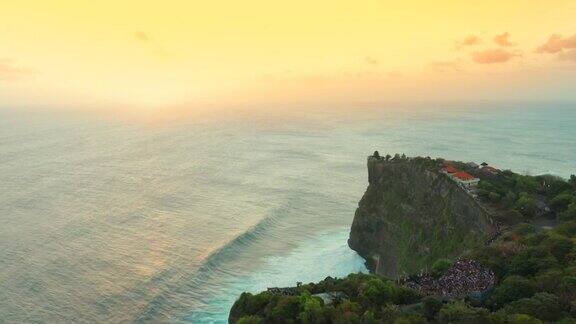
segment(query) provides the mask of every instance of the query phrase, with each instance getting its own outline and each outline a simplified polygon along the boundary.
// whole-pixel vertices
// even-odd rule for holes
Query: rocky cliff
[[[455,258],[466,250],[484,243],[495,231],[490,213],[469,193],[446,175],[440,172],[440,160],[433,160],[429,158],[407,158],[403,157],[387,158],[372,155],[368,160],[369,185],[357,208],[350,233],[349,246],[366,259],[367,266],[373,272],[391,277],[416,273],[431,266],[434,261],[440,258]]]

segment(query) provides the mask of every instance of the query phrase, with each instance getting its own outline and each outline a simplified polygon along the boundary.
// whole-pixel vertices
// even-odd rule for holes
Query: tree
[[[323,312],[322,303],[320,299],[316,297],[313,297],[309,294],[306,293],[300,296],[300,302],[302,306],[303,310],[298,316],[299,322],[304,323],[322,323],[326,322],[324,316]]]
[[[560,219],[565,220],[576,220],[576,202],[572,202],[567,208],[565,211],[560,214]]]
[[[571,251],[574,245],[571,239],[561,235],[555,234],[549,234],[546,239],[543,240],[542,244],[544,248],[554,256],[557,260],[561,262],[565,262],[566,257]]]
[[[529,315],[525,314],[513,314],[507,317],[507,322],[511,324],[540,324],[543,322]]]
[[[452,262],[450,260],[446,259],[437,259],[433,264],[431,268],[431,274],[436,277],[440,277],[441,276],[452,266]]]
[[[301,304],[299,298],[295,296],[282,296],[272,311],[272,315],[276,320],[283,319],[296,319],[301,311]]]
[[[486,304],[494,308],[499,308],[510,302],[523,298],[532,296],[534,293],[534,288],[530,281],[520,276],[510,276],[503,281],[503,283],[496,288],[494,290],[488,298]]]
[[[564,192],[559,194],[552,199],[550,203],[551,207],[556,211],[561,211],[567,208],[570,204],[574,198],[573,195],[567,192]]]
[[[570,184],[560,177],[551,175],[543,175],[536,178],[541,179],[541,187],[540,192],[544,194],[549,197],[557,195],[561,192],[570,189]]]
[[[269,304],[271,297],[269,294],[260,294],[254,295],[245,292],[241,294],[240,298],[236,302],[233,307],[234,311],[239,314],[245,314],[252,315],[257,314]]]
[[[488,196],[489,200],[495,203],[499,202],[501,200],[501,196],[497,193],[495,192],[490,192]]]
[[[375,317],[374,313],[372,311],[368,310],[363,314],[361,319],[362,323],[363,324],[378,324],[379,322]]]
[[[460,302],[455,302],[444,305],[439,312],[439,321],[443,323],[483,323],[487,322],[489,311],[483,308],[472,307],[463,302],[459,301]]]
[[[510,209],[504,213],[504,218],[507,223],[509,223],[513,224],[518,223],[524,220],[525,217],[524,217],[522,213],[515,209]]]
[[[508,268],[510,273],[525,276],[533,276],[539,271],[545,269],[553,268],[557,266],[557,261],[550,253],[540,248],[531,247],[526,250],[519,253],[512,258]]]
[[[576,189],[576,175],[571,175],[568,181],[568,182],[572,187]]]
[[[572,221],[568,221],[561,224],[556,227],[555,232],[569,237],[574,236],[576,236],[576,220],[570,220]]]
[[[390,304],[388,304],[382,307],[381,316],[382,321],[386,323],[392,323],[398,316],[400,312],[398,305]]]
[[[360,291],[359,296],[367,301],[373,305],[382,305],[384,304],[393,297],[393,289],[390,282],[385,282],[378,278],[373,278],[364,284]]]
[[[517,175],[514,175],[515,182],[516,180],[515,188],[517,192],[523,192],[534,193],[536,192],[538,187],[539,187],[539,183],[536,177],[520,175],[515,174]]]
[[[430,296],[427,297],[426,297],[422,300],[424,307],[424,315],[429,319],[433,319],[437,314],[441,308],[442,308],[443,304],[440,300],[434,297]]]
[[[559,294],[564,296],[568,295],[570,299],[573,299],[576,295],[576,275],[572,276],[566,276],[562,278],[561,278],[559,286]]]
[[[558,299],[555,295],[548,293],[538,293],[530,298],[524,298],[511,303],[505,307],[504,311],[511,314],[526,314],[540,319],[546,321],[555,321],[560,319],[562,315],[561,305]]]
[[[529,223],[522,223],[517,225],[516,225],[513,231],[514,234],[523,236],[534,233],[536,230],[535,226]]]
[[[510,191],[507,191],[501,202],[507,207],[513,206],[517,199],[518,198],[514,192],[509,190]]]
[[[425,318],[418,314],[402,314],[394,320],[394,324],[423,324],[428,323]]]
[[[529,218],[531,218],[535,216],[537,211],[537,205],[536,201],[532,196],[525,192],[521,192],[518,199],[516,203],[516,208],[525,216]]]
[[[563,272],[558,269],[551,269],[539,274],[535,277],[533,281],[537,290],[540,291],[555,292],[560,284],[562,278]]]
[[[393,301],[395,304],[402,305],[412,304],[420,300],[421,297],[419,293],[415,290],[410,288],[398,286],[393,287]]]

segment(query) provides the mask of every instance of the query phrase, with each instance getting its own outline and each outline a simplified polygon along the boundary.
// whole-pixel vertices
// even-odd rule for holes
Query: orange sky
[[[0,106],[15,105],[129,106],[141,109],[156,109],[160,107],[272,103],[289,101],[322,103],[427,100],[478,100],[518,99],[522,100],[575,99],[576,69],[576,0],[508,0],[504,1],[420,0],[315,0],[268,1],[261,0],[225,1],[165,0],[161,1],[103,0],[19,0],[0,2]]]

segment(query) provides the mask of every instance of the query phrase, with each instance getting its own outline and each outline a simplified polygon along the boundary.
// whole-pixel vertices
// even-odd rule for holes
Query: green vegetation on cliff
[[[391,280],[376,274],[352,274],[342,279],[328,278],[318,283],[306,284],[290,289],[288,294],[267,291],[257,294],[243,293],[230,311],[230,322],[235,323],[487,323],[540,323],[547,322],[576,323],[576,176],[567,181],[551,176],[524,176],[505,171],[497,174],[481,177],[479,196],[481,202],[496,211],[501,220],[509,222],[496,239],[470,246],[457,256],[477,262],[495,273],[496,281],[493,287],[479,295],[470,294],[465,296],[428,295],[423,291],[413,289],[403,281]],[[392,172],[400,172],[400,178],[386,184],[399,190],[396,199],[406,199],[406,195],[415,195],[393,183],[424,184],[404,177],[408,170],[419,176],[429,176],[432,184],[426,190],[434,188],[444,193],[438,197],[461,197],[442,179],[424,172],[437,165],[438,160],[424,159],[420,162],[391,167]],[[442,222],[452,223],[454,215],[463,215],[468,212],[479,217],[485,214],[465,208],[472,206],[468,203],[457,205],[445,202],[442,207],[448,209],[439,220],[428,221],[420,224],[437,224],[443,231]],[[437,252],[429,268],[432,277],[440,277],[448,271],[456,257],[446,259]],[[377,187],[373,193],[364,197],[365,208],[370,208],[369,202],[373,203],[373,214],[378,213]],[[405,225],[416,237],[427,234],[414,222],[396,227],[400,232]],[[409,255],[414,246],[403,243],[394,247]],[[543,218],[553,221],[543,226],[537,221]],[[369,238],[366,242],[373,244],[374,235],[367,231]],[[373,233],[382,233],[378,227],[374,227]],[[391,226],[380,221],[376,226]],[[455,213],[450,208],[461,208],[467,206]],[[375,217],[370,220],[378,222],[379,217]],[[453,240],[459,236],[448,236]],[[550,223],[555,227],[548,229]]]
[[[484,202],[491,204],[494,207],[507,212],[505,216],[509,222],[516,222],[520,220],[530,220],[536,217],[548,214],[557,214],[561,219],[565,220],[576,219],[576,195],[573,189],[576,184],[576,176],[572,175],[569,181],[566,181],[561,178],[550,175],[532,176],[516,174],[506,169],[497,175],[484,177],[480,183],[478,193]]]
[[[243,293],[231,310],[231,322],[246,323],[423,323],[431,322],[453,323],[537,323],[562,320],[563,323],[573,323],[576,319],[576,221],[565,221],[553,230],[537,233],[532,226],[523,223],[518,225],[490,245],[470,251],[467,257],[476,259],[496,272],[498,280],[496,285],[482,301],[470,298],[452,299],[421,295],[418,291],[399,285],[394,281],[372,274],[352,274],[342,279],[328,278],[316,284],[312,283],[297,287],[297,294],[289,296],[266,292],[255,295]],[[337,298],[330,304],[325,304],[321,298],[313,295],[332,292],[343,293],[342,298]],[[435,271],[443,271],[445,265],[439,265]]]

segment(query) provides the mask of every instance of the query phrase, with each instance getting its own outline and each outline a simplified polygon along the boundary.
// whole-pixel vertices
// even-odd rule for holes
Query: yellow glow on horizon
[[[558,62],[551,56],[533,54],[534,49],[555,32],[567,36],[575,34],[576,1],[570,0],[538,1],[513,0],[505,1],[410,0],[319,1],[192,1],[176,0],[154,1],[125,1],[19,0],[0,3],[0,94],[5,102],[68,102],[139,105],[151,107],[192,103],[231,103],[238,102],[334,98],[347,99],[391,97],[402,100],[417,92],[423,98],[434,98],[424,88],[432,84],[442,90],[442,85],[466,83],[488,89],[502,77],[491,79],[486,75],[517,76],[513,84],[524,84],[534,70],[542,69],[547,74]],[[511,60],[497,64],[476,64],[471,57],[471,51],[487,51],[480,60],[499,59],[494,37],[507,31],[514,46],[501,49],[511,52]],[[18,71],[15,67],[24,67],[35,72],[17,80],[3,81],[2,73]],[[481,43],[457,50],[457,43],[471,34],[481,38]],[[561,83],[565,75],[558,75],[554,84]],[[10,59],[10,63],[2,63],[3,58]]]

